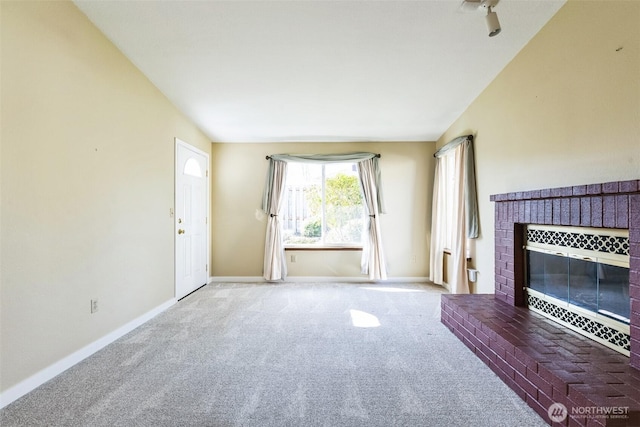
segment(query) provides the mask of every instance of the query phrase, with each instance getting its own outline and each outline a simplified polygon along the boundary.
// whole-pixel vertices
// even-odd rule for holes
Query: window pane
[[[199,163],[193,158],[189,158],[185,164],[184,169],[184,173],[185,175],[189,175],[197,177],[202,177],[202,172]]]
[[[352,163],[314,164],[289,162],[287,170],[287,179],[281,216],[285,244],[293,245],[300,244],[324,244],[333,245],[361,243],[364,220],[364,208],[356,165]]]
[[[318,164],[295,163],[291,162],[287,167],[287,175],[282,216],[283,231],[285,244],[314,244],[321,242],[322,212],[321,198],[322,182],[322,167]]]
[[[364,209],[362,203],[362,197],[358,175],[354,164],[346,163],[325,164],[325,230],[324,241],[328,244],[360,243],[362,239]]]

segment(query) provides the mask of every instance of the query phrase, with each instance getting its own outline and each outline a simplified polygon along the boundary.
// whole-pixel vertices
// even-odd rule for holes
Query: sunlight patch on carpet
[[[370,290],[381,292],[398,293],[410,293],[425,292],[424,290],[418,289],[399,288],[393,287],[361,287],[361,289]]]
[[[379,327],[380,325],[379,319],[374,315],[363,311],[351,309],[350,312],[351,320],[354,327],[365,328],[370,328]]]

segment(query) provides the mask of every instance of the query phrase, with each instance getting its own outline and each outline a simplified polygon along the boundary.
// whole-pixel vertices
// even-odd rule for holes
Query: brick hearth
[[[630,419],[577,418],[569,416],[563,425],[640,425],[640,321],[640,180],[627,181],[510,193],[490,196],[495,205],[495,295],[442,295],[442,322],[534,409],[548,422],[547,409],[552,402],[563,403],[571,411],[571,407],[630,407]],[[524,300],[524,228],[527,224],[560,225],[629,229],[630,259],[630,317],[631,357],[627,358],[608,348],[564,328],[528,310]]]

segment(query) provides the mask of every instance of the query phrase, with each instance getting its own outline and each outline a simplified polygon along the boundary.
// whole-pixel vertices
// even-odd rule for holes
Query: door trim
[[[174,199],[172,216],[174,225],[173,229],[174,259],[174,298],[177,298],[178,285],[177,268],[178,255],[177,234],[178,227],[177,218],[177,198],[179,169],[178,158],[178,148],[181,146],[205,156],[207,165],[205,178],[205,187],[206,198],[205,202],[207,223],[206,221],[206,233],[207,237],[206,252],[205,256],[207,264],[207,280],[206,284],[210,282],[211,273],[210,269],[211,239],[211,177],[209,172],[210,168],[210,154],[176,137],[174,151]]]

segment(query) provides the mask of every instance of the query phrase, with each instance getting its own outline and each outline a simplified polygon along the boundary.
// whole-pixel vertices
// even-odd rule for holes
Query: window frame
[[[361,251],[365,245],[362,241],[356,243],[328,243],[324,240],[326,232],[326,201],[325,197],[326,191],[326,166],[334,164],[348,164],[357,167],[357,161],[349,162],[340,161],[336,162],[327,161],[318,165],[321,169],[321,218],[322,222],[321,229],[321,241],[317,243],[288,243],[283,241],[284,250],[295,251],[320,251],[327,250],[350,251]],[[361,197],[362,217],[362,226],[366,226],[366,215],[367,210],[365,205],[364,196],[362,193],[362,183],[361,185],[359,174],[355,174],[358,180],[358,186]],[[287,208],[288,202],[286,198],[283,202],[279,216]],[[288,161],[289,165],[298,164],[304,165],[310,163],[302,161]]]

